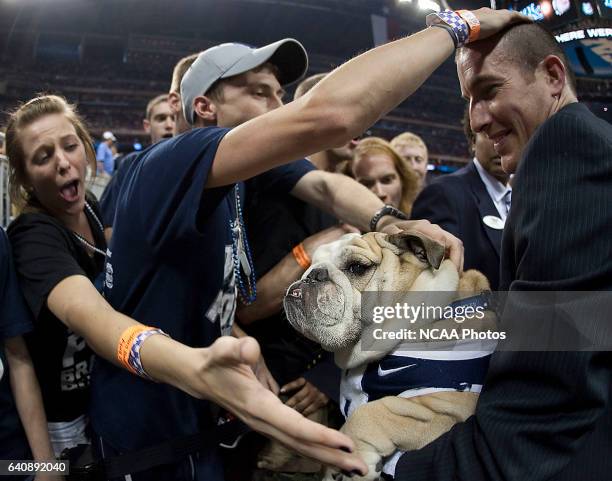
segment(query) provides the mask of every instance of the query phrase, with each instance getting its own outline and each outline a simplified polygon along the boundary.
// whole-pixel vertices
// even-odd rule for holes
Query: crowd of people
[[[152,145],[119,159],[111,151],[118,138],[107,130],[97,148],[75,106],[55,94],[26,100],[9,116],[3,148],[9,163],[10,197],[17,214],[5,233],[0,232],[0,459],[49,459],[91,452],[96,479],[177,480],[320,479],[321,465],[337,466],[347,478],[367,474],[350,438],[336,430],[342,423],[337,406],[340,373],[329,353],[291,328],[281,307],[286,288],[309,268],[315,249],[348,233],[415,231],[445,245],[446,254],[459,270],[477,268],[499,290],[611,290],[610,209],[591,207],[609,203],[612,173],[612,127],[580,105],[567,61],[552,35],[515,12],[482,9],[469,13],[443,12],[423,31],[363,53],[332,72],[306,77],[308,54],[299,42],[288,38],[256,49],[237,43],[221,44],[181,59],[173,69],[169,93],[150,99],[142,122]],[[494,353],[476,414],[421,450],[405,453],[396,465],[395,480],[499,479],[604,479],[610,472],[612,409],[612,358],[608,352]],[[408,131],[390,139],[363,135],[374,122],[411,95],[453,53],[463,96],[468,100],[463,124],[473,160],[458,172],[433,180],[428,178],[428,147],[420,136]],[[271,442],[288,446],[302,456],[274,471],[260,461]],[[96,174],[111,178],[99,199],[88,190],[88,179]],[[285,87],[299,81],[293,101],[284,103]],[[560,224],[575,215],[583,219],[572,228]]]

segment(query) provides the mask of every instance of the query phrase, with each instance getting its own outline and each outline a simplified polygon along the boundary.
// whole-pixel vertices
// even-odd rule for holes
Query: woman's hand
[[[339,432],[310,421],[293,409],[285,405],[258,381],[253,370],[260,357],[260,350],[256,341],[249,337],[238,339],[229,336],[225,336],[218,339],[208,348],[193,350],[201,359],[190,388],[194,393],[227,409],[255,430],[286,445],[303,455],[317,460],[327,465],[336,467],[346,472],[364,475],[367,471],[367,467],[357,455],[353,454],[354,445],[350,438]]]

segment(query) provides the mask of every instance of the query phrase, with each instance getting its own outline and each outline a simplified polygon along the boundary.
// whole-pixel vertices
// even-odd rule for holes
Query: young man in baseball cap
[[[235,312],[236,292],[245,305],[256,300],[256,284],[242,213],[243,185],[239,182],[275,168],[268,178],[268,188],[286,189],[297,195],[314,187],[299,188],[314,173],[305,161],[287,164],[308,154],[346,143],[407,97],[453,52],[457,33],[434,27],[359,56],[331,74],[306,95],[282,108],[282,85],[297,79],[306,69],[306,53],[297,41],[289,39],[258,49],[232,44],[201,52],[181,82],[184,118],[196,128],[147,149],[128,174],[118,201],[113,236],[108,250],[104,294],[112,306],[142,323],[162,329],[173,338],[192,347],[176,355],[154,355],[158,330],[142,327],[136,373],[154,378],[160,384],[135,376],[101,360],[94,371],[91,417],[97,443],[106,454],[128,453],[202,433],[203,441],[190,452],[181,449],[182,457],[131,475],[133,479],[223,479],[216,451],[209,401],[226,408],[257,430],[278,439],[307,456],[349,471],[365,473],[365,464],[339,448],[353,445],[342,435],[307,420],[283,404],[257,381],[255,374],[260,368],[258,350],[253,340],[228,338]],[[385,228],[395,231],[398,213],[375,198],[354,210],[356,190],[342,188],[318,196],[335,213],[347,213],[344,219],[364,231]],[[459,240],[424,221],[408,221],[405,225],[449,246],[451,260],[461,267],[462,249]],[[522,17],[514,13],[481,9],[477,13],[481,34],[487,36]],[[111,340],[122,326],[107,326]],[[314,181],[314,185],[326,190],[330,186]]]

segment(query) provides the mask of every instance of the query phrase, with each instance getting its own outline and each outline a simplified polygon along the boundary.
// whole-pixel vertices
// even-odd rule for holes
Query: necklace
[[[85,246],[94,252],[99,254],[106,258],[106,253],[92,244],[83,237],[77,233],[73,231],[73,235]],[[88,203],[89,202],[85,202],[85,207],[95,221],[102,234],[104,234],[104,229],[102,223]]]
[[[256,298],[256,278],[252,260],[251,254],[246,235],[240,201],[238,186],[234,186],[234,195],[236,216],[236,220],[230,220],[230,226],[232,238],[232,256],[235,280],[238,287],[238,293],[243,304],[248,305],[254,302]]]

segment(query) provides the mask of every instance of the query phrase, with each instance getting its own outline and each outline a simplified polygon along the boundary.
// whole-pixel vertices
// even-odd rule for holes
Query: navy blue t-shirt
[[[11,391],[7,361],[4,352],[3,340],[9,338],[22,335],[31,331],[33,327],[29,312],[19,289],[14,267],[11,261],[9,243],[4,230],[0,227],[0,459],[31,459],[30,449],[18,415]]]
[[[236,305],[235,283],[232,260],[232,243],[230,223],[236,220],[235,185],[204,189],[210,169],[220,142],[228,130],[219,128],[196,129],[148,148],[126,175],[117,203],[113,235],[106,264],[105,296],[114,308],[145,324],[161,328],[179,342],[196,347],[207,347],[219,336],[230,332]],[[121,451],[132,451],[171,439],[205,430],[212,424],[208,403],[193,398],[175,388],[141,379],[101,359],[94,369],[92,392],[91,418],[95,431],[113,447]],[[267,185],[289,191],[302,176],[311,169],[305,161],[297,161],[281,169]]]
[[[115,173],[107,185],[100,199],[100,206],[104,227],[112,227],[113,225],[117,201],[123,183],[131,166],[136,162],[138,157],[143,152],[131,152],[123,157],[120,162],[119,166]]]

